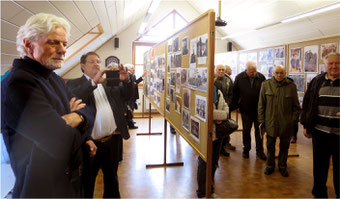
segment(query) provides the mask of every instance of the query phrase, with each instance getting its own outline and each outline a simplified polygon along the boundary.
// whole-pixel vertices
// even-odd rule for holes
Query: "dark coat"
[[[235,79],[233,91],[233,96],[232,109],[240,108],[240,112],[255,115],[257,115],[257,111],[259,96],[260,91],[262,83],[265,79],[264,75],[258,72],[256,76],[252,88],[251,85],[250,80],[248,76],[245,71],[236,76]]]
[[[124,116],[125,111],[125,107],[123,102],[129,100],[131,95],[132,87],[132,82],[128,83],[124,83],[118,87],[109,87],[104,84],[103,85],[105,91],[111,107],[117,126],[117,131],[119,131],[124,139],[129,139],[130,136],[128,131],[127,124],[126,120]],[[92,86],[91,82],[87,80],[85,76],[72,80],[68,80],[67,85],[76,96],[80,98],[89,106],[96,110],[95,100],[93,92],[97,87],[96,86]],[[91,127],[91,133],[93,128]]]
[[[15,59],[13,63],[13,68],[8,76],[2,81],[1,110],[1,129],[9,155],[13,171],[16,179],[13,192],[13,198],[17,198],[28,197],[33,198],[44,197],[42,198],[80,197],[80,187],[75,187],[74,182],[70,180],[69,170],[73,170],[78,168],[82,160],[82,152],[81,147],[89,133],[87,130],[93,124],[94,114],[86,107],[76,112],[84,116],[85,122],[77,128],[73,128],[67,125],[62,116],[70,113],[69,101],[74,96],[65,84],[63,79],[37,62],[27,57],[23,59]]]
[[[323,73],[313,78],[308,87],[303,99],[302,110],[300,121],[300,122],[304,127],[307,131],[307,133],[311,134],[316,124],[316,122],[318,111],[318,103],[319,91],[322,85],[326,80],[325,77],[326,73]]]

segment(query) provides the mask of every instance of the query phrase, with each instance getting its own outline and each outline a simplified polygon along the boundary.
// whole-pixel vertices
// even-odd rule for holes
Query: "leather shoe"
[[[264,171],[264,174],[269,175],[270,175],[274,172],[274,168],[268,167],[266,167]]]
[[[279,170],[282,176],[284,177],[288,177],[289,175],[289,174],[286,168],[280,168]]]
[[[231,156],[230,155],[230,153],[229,153],[223,149],[222,149],[220,153],[221,154],[227,157]]]
[[[242,158],[248,159],[249,157],[249,152],[243,151],[242,156],[244,157]]]
[[[129,129],[138,129],[138,126],[133,125],[129,125]]]
[[[232,150],[234,150],[232,151],[236,150],[236,147],[232,145],[229,143],[227,143],[225,147],[227,148],[225,149]]]
[[[262,152],[259,152],[255,155],[258,155],[256,156],[262,160],[267,160],[267,159],[266,155]]]

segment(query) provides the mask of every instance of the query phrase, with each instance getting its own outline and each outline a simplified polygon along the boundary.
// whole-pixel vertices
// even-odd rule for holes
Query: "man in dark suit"
[[[82,146],[88,136],[88,128],[93,125],[94,114],[81,100],[77,100],[65,84],[64,80],[52,71],[62,67],[66,53],[67,37],[70,27],[65,19],[49,14],[41,13],[30,17],[24,25],[20,27],[17,38],[17,48],[21,58],[14,60],[12,72],[2,81],[1,92],[1,128],[13,171],[16,178],[12,198],[77,198],[82,197],[81,184],[82,154]],[[92,156],[97,148],[92,147]]]
[[[119,186],[117,172],[120,158],[122,138],[127,139],[130,137],[127,126],[126,120],[123,113],[125,112],[123,102],[129,99],[132,87],[132,84],[127,71],[122,65],[119,65],[120,77],[121,82],[115,86],[109,85],[103,75],[114,69],[108,68],[101,70],[100,65],[101,61],[99,55],[94,52],[89,52],[81,57],[80,64],[84,75],[81,77],[67,82],[67,84],[75,94],[85,102],[89,106],[95,109],[96,113],[95,123],[91,130],[92,134],[91,135],[97,147],[97,152],[95,156],[89,160],[88,165],[85,164],[84,173],[84,186],[85,192],[84,196],[87,198],[92,198],[94,190],[96,177],[100,168],[102,169],[104,177],[104,198],[120,198]]]

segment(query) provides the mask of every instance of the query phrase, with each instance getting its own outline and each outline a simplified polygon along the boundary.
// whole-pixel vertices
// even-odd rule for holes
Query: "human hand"
[[[143,72],[142,76],[140,77],[144,78],[146,73],[147,72]]]
[[[91,140],[87,140],[89,141],[86,141],[87,146],[88,144],[89,150],[89,156],[92,157],[96,155],[97,147],[93,141]]]
[[[120,80],[122,81],[129,80],[130,78],[130,76],[128,72],[127,68],[126,68],[121,64],[119,64],[118,69],[119,67],[120,75]]]
[[[108,71],[110,71],[113,69],[109,68],[105,68],[105,69],[98,71],[94,78],[91,80],[93,80],[95,84],[99,84],[105,82],[106,80],[107,79],[102,76]]]
[[[68,114],[66,114],[62,116],[62,119],[64,119],[67,125],[68,125],[73,128],[75,128],[83,121],[79,114],[74,112]]]
[[[79,110],[85,107],[87,105],[84,103],[80,103],[83,101],[80,99],[76,100],[76,99],[74,96],[70,101],[69,103],[71,112],[78,110]]]
[[[312,139],[312,134],[308,134],[306,129],[304,129],[303,132],[304,136],[310,139],[311,137]]]
[[[338,117],[340,117],[340,112],[337,112],[336,115]]]

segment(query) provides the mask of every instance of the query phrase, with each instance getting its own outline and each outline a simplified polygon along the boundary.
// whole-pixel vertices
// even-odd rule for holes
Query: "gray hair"
[[[17,46],[17,50],[20,56],[20,57],[24,57],[26,54],[25,46],[23,41],[24,39],[28,39],[32,41],[36,41],[43,36],[45,36],[52,32],[56,27],[60,26],[64,28],[66,32],[67,38],[69,37],[70,33],[70,26],[68,22],[63,18],[55,16],[55,15],[43,13],[39,13],[30,17],[23,26],[21,26],[17,34],[16,42]]]
[[[246,69],[250,69],[248,68],[251,67],[255,66],[256,69],[257,67],[256,62],[252,61],[248,61],[246,64]]]
[[[329,53],[325,56],[323,61],[324,61],[325,64],[327,62],[327,58],[330,56],[340,56],[340,53],[334,52],[330,52],[332,53]]]

